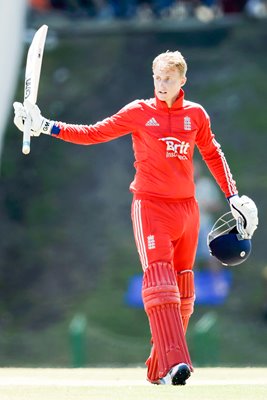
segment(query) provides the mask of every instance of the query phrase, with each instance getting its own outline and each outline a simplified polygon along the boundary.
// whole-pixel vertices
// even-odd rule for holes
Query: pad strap
[[[147,368],[147,380],[153,383],[157,383],[159,379],[159,372],[158,363],[158,359],[154,344],[152,341],[152,346],[150,354],[146,362]]]
[[[180,298],[181,302],[180,306],[180,310],[183,323],[184,331],[186,333],[190,317],[193,313],[194,309],[195,296],[194,275],[193,270],[185,270],[177,273],[177,282],[180,294]]]

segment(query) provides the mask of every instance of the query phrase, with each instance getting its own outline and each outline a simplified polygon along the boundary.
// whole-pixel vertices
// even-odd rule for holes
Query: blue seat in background
[[[127,291],[125,295],[125,302],[128,306],[138,308],[143,308],[142,291],[142,274],[134,274],[129,280]]]
[[[222,269],[216,272],[208,270],[202,270],[200,271],[196,270],[194,274],[195,278],[196,304],[209,305],[220,305],[224,303],[229,294],[230,289],[232,284],[232,271],[228,269]]]
[[[195,276],[196,304],[205,305],[220,305],[224,303],[229,294],[232,283],[232,272],[228,269],[222,269],[216,272],[208,270],[194,270]],[[143,308],[142,293],[142,274],[136,274],[130,278],[124,300],[128,306],[138,308]]]

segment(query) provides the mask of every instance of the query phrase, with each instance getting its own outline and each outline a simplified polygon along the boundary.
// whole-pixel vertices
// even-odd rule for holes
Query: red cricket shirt
[[[193,160],[194,147],[197,146],[204,160],[226,197],[237,193],[236,186],[223,152],[211,130],[209,117],[203,107],[198,104],[184,99],[184,93],[181,89],[178,97],[172,107],[168,108],[165,102],[160,101],[157,97],[145,100],[137,100],[127,105],[115,114],[93,125],[76,125],[56,122],[52,130],[52,135],[62,140],[78,144],[89,145],[106,142],[129,133],[132,134],[136,173],[134,180],[129,187],[132,192],[142,196],[154,196],[173,200],[188,198],[195,195]]]

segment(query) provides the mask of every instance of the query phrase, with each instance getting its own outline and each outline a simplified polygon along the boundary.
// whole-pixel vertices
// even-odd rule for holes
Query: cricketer
[[[37,105],[27,109],[27,115],[23,104],[14,102],[14,123],[22,132],[26,117],[31,118],[31,136],[47,134],[54,138],[82,145],[91,145],[109,141],[124,135],[131,133],[132,137],[136,171],[134,179],[130,186],[133,197],[131,215],[135,240],[143,271],[142,297],[151,332],[151,351],[146,363],[148,381],[154,384],[184,385],[193,371],[193,367],[186,340],[186,333],[190,317],[193,313],[195,296],[193,267],[196,253],[199,229],[199,210],[195,195],[193,156],[195,145],[225,196],[235,219],[241,239],[251,238],[258,225],[258,216],[256,204],[248,196],[239,196],[237,188],[224,154],[211,129],[209,116],[203,107],[196,103],[186,100],[182,88],[186,82],[187,63],[179,51],[167,51],[157,56],[153,61],[152,67],[154,86],[154,97],[144,100],[135,100],[110,117],[91,125],[79,125],[53,121],[43,117]]]

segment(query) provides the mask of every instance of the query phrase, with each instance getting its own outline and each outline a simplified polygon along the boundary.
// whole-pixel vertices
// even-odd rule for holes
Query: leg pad
[[[145,309],[148,316],[151,331],[156,354],[158,358],[158,372],[159,378],[165,376],[174,365],[181,363],[186,363],[192,368],[190,357],[185,339],[182,321],[180,313],[180,298],[174,269],[170,263],[163,262],[151,263],[144,272],[143,285],[142,292]],[[151,365],[155,365],[153,362]]]

